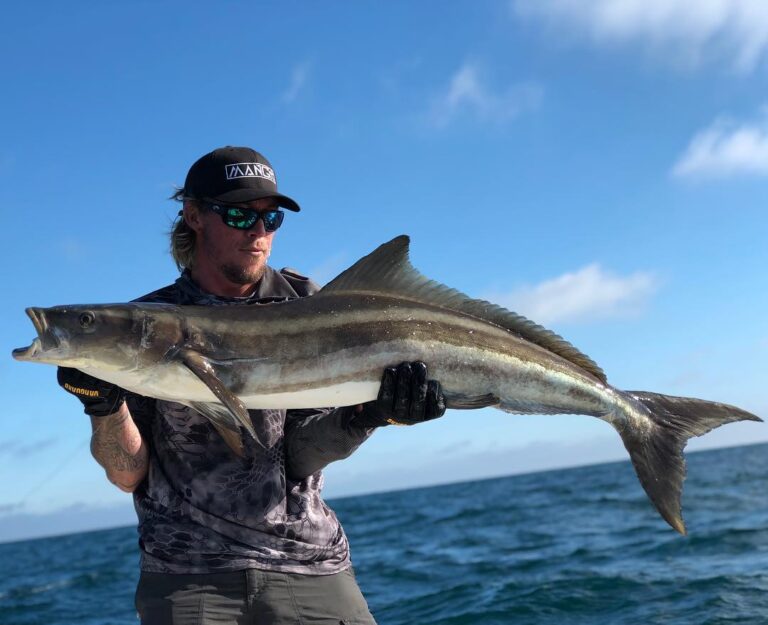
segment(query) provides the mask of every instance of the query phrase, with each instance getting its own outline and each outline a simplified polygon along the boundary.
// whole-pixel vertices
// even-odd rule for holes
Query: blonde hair
[[[179,271],[192,268],[194,263],[196,242],[196,233],[185,221],[182,210],[180,211],[169,232],[170,242],[170,251],[174,261]],[[180,202],[184,206],[188,202],[193,202],[194,200],[185,197],[183,193],[183,189],[177,189],[170,199]],[[203,207],[196,203],[199,210],[203,210]]]

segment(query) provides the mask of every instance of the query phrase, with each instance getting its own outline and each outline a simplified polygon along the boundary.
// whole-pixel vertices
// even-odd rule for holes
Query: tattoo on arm
[[[92,419],[93,433],[91,441],[91,453],[97,461],[105,470],[110,480],[124,490],[132,490],[145,478],[148,467],[148,456],[146,448],[141,436],[126,407],[123,405],[119,412],[109,416]]]

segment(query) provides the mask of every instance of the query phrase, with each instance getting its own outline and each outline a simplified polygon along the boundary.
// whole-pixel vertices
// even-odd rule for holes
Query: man
[[[446,406],[438,383],[428,379],[424,363],[403,363],[384,372],[378,399],[362,406],[308,410],[251,410],[250,416],[260,440],[267,442],[266,449],[244,436],[244,457],[235,456],[208,420],[183,405],[137,396],[74,369],[59,368],[59,384],[80,399],[93,424],[91,450],[111,481],[124,491],[132,492],[139,520],[141,576],[136,596],[137,609],[144,624],[259,623],[374,623],[352,573],[347,539],[335,515],[320,498],[323,466],[348,456],[378,427],[390,424],[413,424],[443,415]],[[271,163],[250,148],[223,147],[204,156],[191,166],[183,188],[175,196],[184,206],[171,234],[171,252],[183,274],[175,283],[136,300],[187,305],[260,305],[310,295],[319,287],[291,269],[274,270],[267,263],[275,234],[284,219],[280,207],[299,212],[298,203],[279,193]]]

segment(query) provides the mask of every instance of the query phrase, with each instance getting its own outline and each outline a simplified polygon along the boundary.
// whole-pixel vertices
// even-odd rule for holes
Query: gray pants
[[[136,593],[136,609],[143,625],[294,625],[376,625],[350,568],[334,575],[317,576],[270,572],[255,569],[228,573],[204,574],[167,574],[142,572]]]

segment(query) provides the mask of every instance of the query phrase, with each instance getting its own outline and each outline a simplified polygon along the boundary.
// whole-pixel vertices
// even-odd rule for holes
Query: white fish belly
[[[137,394],[164,400],[182,403],[195,402],[218,402],[218,400],[209,388],[198,378],[182,365],[165,365],[146,368],[136,371],[118,371],[81,368],[84,372],[122,387]]]
[[[107,371],[96,369],[82,369],[87,373],[95,377],[109,381],[137,394],[186,404],[191,402],[220,403],[208,387],[184,367],[167,365],[145,369],[140,372]],[[376,399],[379,388],[379,382],[359,381],[348,381],[342,383],[296,391],[241,395],[240,398],[248,409],[287,409],[317,407],[331,407],[355,405]]]
[[[355,405],[376,399],[380,382],[355,382],[351,381],[324,387],[291,392],[241,396],[242,399],[247,408],[275,409],[282,408],[287,409],[313,407],[335,407]]]

